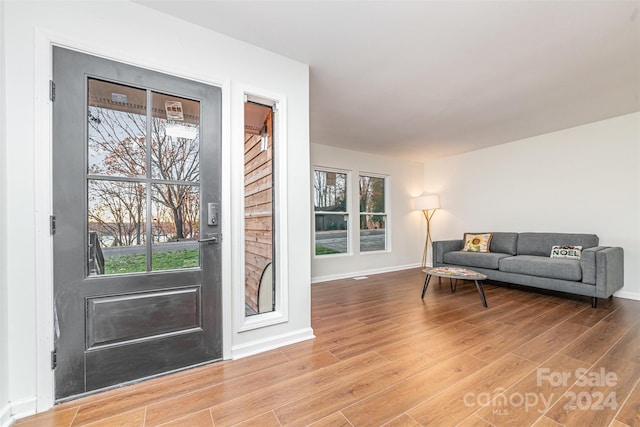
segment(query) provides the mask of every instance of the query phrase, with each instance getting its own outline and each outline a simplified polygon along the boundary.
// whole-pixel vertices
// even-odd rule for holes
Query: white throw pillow
[[[582,246],[566,246],[554,245],[552,248],[550,258],[568,259],[579,260],[581,259]]]

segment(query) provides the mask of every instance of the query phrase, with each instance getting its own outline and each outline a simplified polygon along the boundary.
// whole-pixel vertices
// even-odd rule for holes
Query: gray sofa
[[[491,240],[488,253],[462,252],[463,240],[433,241],[433,267],[446,266],[454,266],[465,267],[486,275],[489,280],[569,293],[591,297],[592,307],[596,307],[598,298],[607,298],[624,286],[623,249],[618,247],[599,246],[599,237],[594,234],[494,232]],[[549,258],[553,245],[570,246],[582,246],[581,260]]]

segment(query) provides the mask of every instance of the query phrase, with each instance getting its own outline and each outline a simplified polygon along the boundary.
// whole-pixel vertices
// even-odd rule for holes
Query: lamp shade
[[[412,201],[413,210],[425,210],[436,209],[440,208],[440,203],[438,195],[424,195],[417,197],[413,198]]]

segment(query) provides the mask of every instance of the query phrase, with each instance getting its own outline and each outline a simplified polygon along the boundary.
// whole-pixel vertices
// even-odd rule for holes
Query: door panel
[[[202,327],[200,312],[200,286],[181,289],[154,291],[145,293],[95,297],[87,298],[87,338],[86,349],[91,350],[108,345],[112,346],[156,337],[174,335],[198,329]],[[148,321],[153,318],[153,322]]]
[[[87,391],[97,390],[138,379],[152,376],[177,369],[202,363],[202,355],[205,350],[203,343],[198,334],[185,334],[177,337],[159,338],[145,342],[135,343],[125,346],[117,346],[98,351],[90,351],[86,353],[86,387]],[[176,347],[183,349],[179,352],[174,351]],[[131,372],[136,372],[136,377],[132,378]]]
[[[54,237],[54,294],[59,333],[56,337],[57,367],[55,371],[56,400],[222,358],[220,248],[215,237],[219,235],[220,222],[207,224],[203,206],[220,206],[220,168],[221,92],[219,88],[55,47],[53,74],[56,87],[56,98],[53,104],[53,208],[57,228]]]

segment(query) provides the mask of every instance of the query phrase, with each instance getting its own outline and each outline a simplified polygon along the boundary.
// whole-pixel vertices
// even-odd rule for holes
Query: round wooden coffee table
[[[429,267],[422,270],[426,275],[421,298],[424,299],[430,278],[434,276],[441,278],[450,278],[451,293],[455,292],[457,285],[457,280],[466,280],[474,281],[474,282],[479,293],[484,307],[488,307],[482,286],[481,281],[487,279],[487,276],[469,269],[456,267]],[[453,280],[456,280],[455,284],[454,284]]]

